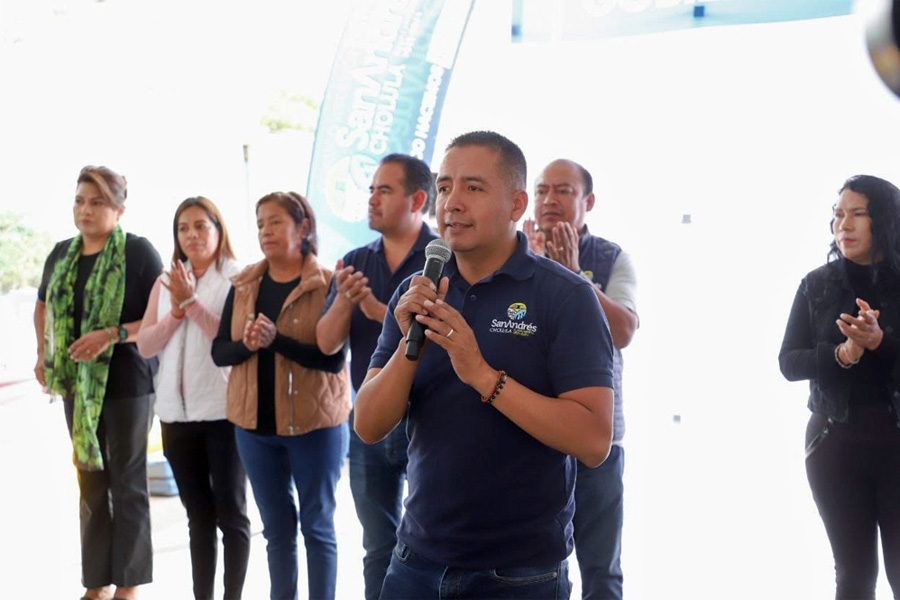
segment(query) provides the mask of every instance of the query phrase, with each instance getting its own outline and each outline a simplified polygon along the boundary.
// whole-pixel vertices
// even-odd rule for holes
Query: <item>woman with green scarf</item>
[[[137,586],[152,581],[152,548],[146,465],[147,439],[152,413],[153,374],[157,363],[141,358],[134,343],[153,284],[163,267],[159,255],[145,238],[125,233],[119,225],[127,193],[125,178],[105,167],[82,168],[78,178],[73,213],[79,235],[57,244],[47,258],[35,312],[38,353],[35,375],[49,393],[62,398],[73,447],[73,459],[77,469],[80,499],[83,599],[137,598]]]

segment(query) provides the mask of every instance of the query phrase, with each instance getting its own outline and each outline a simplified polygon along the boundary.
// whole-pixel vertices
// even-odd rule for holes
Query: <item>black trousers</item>
[[[234,426],[226,420],[213,421],[161,423],[164,452],[172,469],[181,500],[187,511],[191,554],[194,597],[198,600],[209,600],[213,599],[218,550],[217,526],[222,531],[224,552],[224,599],[229,600],[241,599],[250,553],[250,522],[247,516],[246,487],[246,474],[237,450],[234,434]]]
[[[79,471],[82,572],[82,583],[87,588],[97,588],[113,584],[120,587],[129,587],[152,582],[152,562],[153,558],[147,473],[147,445],[151,414],[152,396],[147,395],[131,398],[108,399],[104,401],[99,423],[98,436],[104,460],[104,471]],[[71,436],[74,404],[70,398],[64,401],[67,424]]]
[[[836,575],[836,598],[857,600],[874,599],[878,568],[878,532],[881,536],[885,570],[895,598],[900,598],[900,430],[895,413],[885,405],[853,406],[850,423],[827,422],[822,416],[812,415],[807,428],[807,448],[811,451],[806,460],[807,475],[816,504],[824,523],[834,556]]]

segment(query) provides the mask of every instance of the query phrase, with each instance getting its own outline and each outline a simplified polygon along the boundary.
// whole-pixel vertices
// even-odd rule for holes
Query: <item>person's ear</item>
[[[518,222],[520,218],[524,215],[528,207],[528,193],[523,189],[513,191],[513,210],[510,217],[513,222]]]
[[[418,213],[422,211],[422,209],[427,201],[427,193],[423,190],[417,190],[412,196],[413,202],[412,200],[411,213]]]

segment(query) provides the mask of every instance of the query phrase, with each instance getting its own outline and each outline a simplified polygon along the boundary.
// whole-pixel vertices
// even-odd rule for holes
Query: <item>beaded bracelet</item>
[[[507,380],[507,372],[501,369],[498,373],[498,379],[493,390],[489,396],[482,396],[481,399],[482,402],[492,404],[493,400],[499,395],[505,384]]]

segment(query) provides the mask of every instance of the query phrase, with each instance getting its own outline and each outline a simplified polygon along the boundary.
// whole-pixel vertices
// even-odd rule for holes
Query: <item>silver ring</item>
[[[452,327],[449,332],[446,334],[446,338],[449,339],[451,337],[455,330]]]

